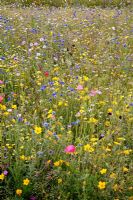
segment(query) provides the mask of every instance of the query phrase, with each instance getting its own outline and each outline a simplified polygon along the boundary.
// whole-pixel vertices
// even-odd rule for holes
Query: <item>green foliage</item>
[[[86,6],[91,7],[98,6],[105,7],[112,6],[116,6],[120,7],[122,6],[131,5],[132,3],[132,1],[130,0],[5,0],[1,0],[1,3],[5,5],[12,4],[14,4],[22,6],[29,6],[33,4],[33,5],[42,6],[42,5],[49,6],[61,7],[68,6]]]

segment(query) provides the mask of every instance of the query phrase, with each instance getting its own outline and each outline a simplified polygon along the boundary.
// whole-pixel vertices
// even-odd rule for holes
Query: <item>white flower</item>
[[[46,45],[43,45],[43,48],[46,48]]]
[[[43,42],[44,40],[44,38],[40,38],[40,41]]]
[[[33,45],[33,43],[30,43],[31,48]]]

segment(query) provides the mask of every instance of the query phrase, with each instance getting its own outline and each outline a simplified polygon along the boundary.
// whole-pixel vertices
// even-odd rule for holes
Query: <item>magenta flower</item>
[[[77,90],[83,90],[83,86],[82,85],[78,85],[77,88]]]
[[[76,149],[74,145],[70,145],[65,148],[65,153],[73,153],[77,150]]]

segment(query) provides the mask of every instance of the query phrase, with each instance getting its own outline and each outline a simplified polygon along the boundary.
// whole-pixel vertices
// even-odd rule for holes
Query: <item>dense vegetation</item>
[[[133,111],[133,54],[132,43],[133,29],[132,25],[133,19],[133,14],[131,8],[115,9],[62,8],[58,9],[52,8],[17,8],[1,7],[0,26],[0,44],[1,48],[0,63],[0,134],[1,150],[0,155],[1,159],[0,166],[0,200],[54,200],[58,199],[67,200],[133,200],[133,187],[132,183],[133,177],[132,155]]]
[[[72,5],[81,6],[90,6],[88,7],[100,6],[104,7],[111,6],[115,6],[120,7],[129,5],[133,5],[133,4],[132,0],[1,0],[1,3],[5,5],[10,4],[8,5],[13,4],[23,6],[29,6],[33,4],[38,6],[42,5],[49,6],[61,7],[59,6],[74,6]]]

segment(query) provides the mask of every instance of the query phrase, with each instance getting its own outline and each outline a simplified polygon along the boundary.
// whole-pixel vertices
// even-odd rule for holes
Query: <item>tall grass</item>
[[[107,7],[109,6],[114,7],[120,7],[130,5],[133,3],[132,0],[5,0],[1,0],[1,4],[6,5],[14,4],[20,6],[29,6],[35,4],[33,5],[42,6],[42,5],[49,6],[53,6],[57,7],[66,6],[85,6],[92,7],[96,6]]]

